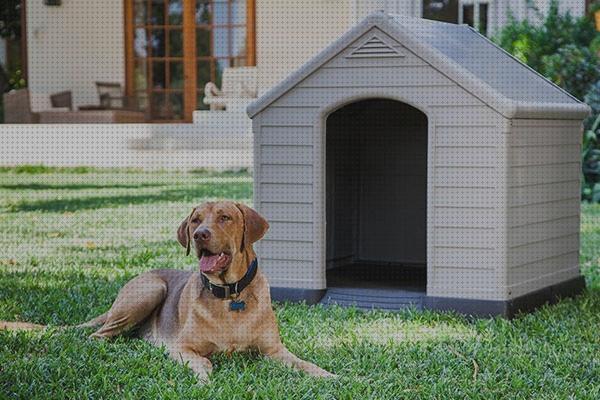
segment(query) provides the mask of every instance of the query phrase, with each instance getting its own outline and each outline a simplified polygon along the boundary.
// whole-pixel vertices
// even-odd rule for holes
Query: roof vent
[[[378,57],[403,57],[404,55],[400,53],[392,47],[376,36],[373,36],[350,54],[345,58],[355,58]]]

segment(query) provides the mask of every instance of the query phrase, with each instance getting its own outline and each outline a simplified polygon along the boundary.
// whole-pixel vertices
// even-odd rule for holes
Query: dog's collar
[[[213,283],[201,272],[201,279],[204,287],[216,297],[223,299],[234,298],[238,296],[252,281],[256,275],[258,266],[256,257],[250,264],[244,276],[238,282],[221,285]]]

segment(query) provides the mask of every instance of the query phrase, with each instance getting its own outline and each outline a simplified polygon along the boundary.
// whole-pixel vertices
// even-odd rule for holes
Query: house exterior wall
[[[429,125],[428,158],[427,272],[427,295],[432,296],[495,300],[506,300],[506,170],[508,121],[502,116],[413,53],[380,31],[374,28],[253,118],[255,138],[255,206],[270,220],[272,228],[258,245],[262,265],[274,287],[326,289],[325,266],[325,120],[328,114],[344,104],[363,98],[386,98],[398,100],[416,107],[427,115]],[[374,34],[405,55],[399,58],[345,58]]]
[[[339,37],[352,25],[350,0],[307,0],[303,1],[291,0],[263,0],[256,2],[256,41],[258,84],[260,94],[278,82],[331,42]]]
[[[33,110],[38,111],[50,108],[49,94],[70,89],[73,93],[74,106],[86,104],[99,104],[94,81],[120,82],[124,85],[125,77],[123,0],[109,0],[99,1],[89,0],[63,1],[61,6],[46,6],[42,0],[27,0],[28,82]]]
[[[508,277],[507,286],[509,298],[514,298],[579,276],[579,225],[580,203],[580,153],[582,125],[581,121],[563,120],[517,120],[513,121],[508,143],[509,147],[508,192]]]
[[[353,24],[359,22],[368,15],[375,11],[382,10],[388,13],[400,14],[417,17],[421,17],[422,0],[350,0],[352,13],[351,15]]]
[[[307,0],[302,2],[291,0],[263,0],[256,3],[257,23],[257,58],[259,93],[261,94],[280,81],[358,22],[376,10],[383,10],[387,12],[417,16],[421,15],[421,0]]]

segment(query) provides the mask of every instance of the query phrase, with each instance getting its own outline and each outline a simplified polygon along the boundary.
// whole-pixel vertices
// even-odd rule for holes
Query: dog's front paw
[[[208,373],[204,372],[205,373],[195,373],[197,380],[196,385],[201,386],[203,386],[209,383],[210,381],[210,379]]]
[[[321,370],[323,371],[315,375],[313,375],[317,377],[331,379],[338,378],[338,375],[331,373],[325,370]]]
[[[312,376],[315,377],[332,379],[333,378],[339,377],[335,374],[329,372],[319,367],[315,366],[312,367],[314,368],[310,368],[307,372]]]

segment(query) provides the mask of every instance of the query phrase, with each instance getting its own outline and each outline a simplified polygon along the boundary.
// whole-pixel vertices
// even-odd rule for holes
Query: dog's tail
[[[0,321],[0,330],[10,330],[14,331],[19,330],[38,330],[43,329],[46,327],[43,325],[36,324],[24,322],[18,322]]]
[[[0,321],[0,330],[21,331],[26,331],[41,330],[47,327],[44,325],[36,324],[24,322],[18,322]],[[103,324],[106,320],[108,312],[105,313],[86,322],[75,326],[79,328],[94,327]]]

